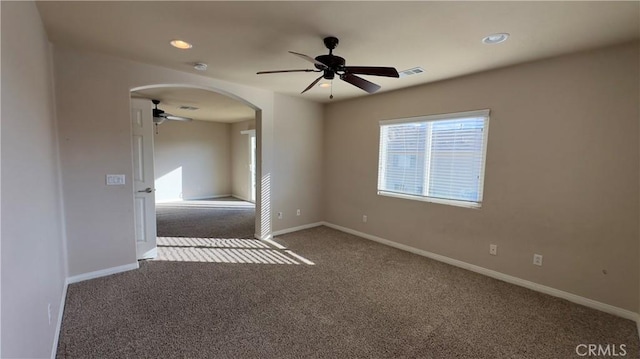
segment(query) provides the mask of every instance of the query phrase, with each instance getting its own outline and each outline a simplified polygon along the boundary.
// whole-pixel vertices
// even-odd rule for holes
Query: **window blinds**
[[[445,202],[450,201],[459,202],[463,205],[479,207],[482,200],[483,178],[489,115],[489,110],[467,112],[397,120],[381,121],[378,188],[379,194],[396,195],[417,199]]]

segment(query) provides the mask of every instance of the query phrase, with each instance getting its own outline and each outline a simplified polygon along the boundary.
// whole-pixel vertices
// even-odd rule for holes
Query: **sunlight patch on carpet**
[[[270,248],[267,244],[254,239],[220,238],[204,238],[182,237],[157,237],[157,245],[160,246],[185,247],[207,247],[230,248]]]
[[[219,263],[256,264],[270,264],[315,265],[315,263],[289,250],[274,249],[262,241],[252,239],[204,238],[176,237],[157,237],[158,255],[154,260],[160,261],[198,262]]]

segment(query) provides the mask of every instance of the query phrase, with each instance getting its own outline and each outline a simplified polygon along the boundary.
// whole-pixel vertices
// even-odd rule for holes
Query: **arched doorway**
[[[148,99],[147,102],[150,102],[151,98],[157,98],[162,101],[167,102],[168,99],[174,106],[165,109],[172,114],[180,116],[189,116],[176,107],[176,94],[182,94],[182,99],[188,98],[192,99],[197,97],[204,93],[208,96],[207,100],[221,102],[212,105],[205,109],[207,113],[204,118],[200,114],[200,117],[195,119],[203,126],[205,121],[210,121],[220,120],[220,124],[238,122],[237,114],[231,113],[230,109],[235,106],[237,108],[243,108],[242,114],[239,119],[254,124],[248,128],[242,128],[242,131],[238,131],[233,125],[228,128],[234,128],[233,135],[238,135],[242,132],[242,136],[247,143],[246,149],[249,149],[250,137],[245,135],[249,132],[255,133],[255,153],[247,153],[247,159],[254,159],[254,164],[251,169],[251,178],[247,175],[242,175],[247,187],[253,182],[255,185],[255,194],[253,194],[255,205],[255,215],[252,219],[255,230],[252,236],[257,238],[261,238],[265,235],[265,224],[263,220],[269,207],[268,184],[262,176],[261,158],[262,154],[261,148],[262,144],[261,132],[261,109],[247,101],[239,97],[222,90],[215,89],[202,86],[167,84],[159,84],[132,88],[130,92],[135,97]],[[152,185],[148,184],[133,192],[136,194],[134,201],[136,205],[134,208],[136,220],[136,240],[139,248],[140,242],[145,235],[149,236],[152,231],[145,231],[143,223],[145,214],[148,219],[155,216],[155,204],[146,208],[139,204],[139,197],[148,196],[152,196],[155,194],[148,194],[150,187],[158,188],[160,183],[154,172],[154,182]],[[137,144],[136,139],[142,135],[136,133],[137,122],[132,111],[132,137],[134,141],[133,150],[134,174],[133,179],[135,188],[136,173],[143,173],[142,168],[136,170],[136,165],[143,167],[154,166],[154,160],[135,160],[141,156],[135,152],[141,149],[143,145]],[[150,252],[148,246],[146,250],[138,250],[138,259],[154,257],[156,252]],[[183,198],[183,194],[180,190],[180,200],[206,199],[207,196],[196,196],[192,193],[186,194]],[[176,169],[181,173],[166,174],[160,173],[171,181],[171,177],[182,179],[182,167]],[[213,201],[207,201],[210,207],[218,206],[222,207],[221,202],[229,199],[228,197]],[[233,197],[245,200],[251,200],[252,195],[251,191],[247,188],[246,195],[236,195]],[[219,109],[226,114],[213,114],[217,104]],[[162,126],[157,123],[154,126],[157,131],[162,131]],[[232,195],[231,191],[223,195],[211,197],[225,197],[225,195]],[[185,236],[194,237],[193,232],[187,232]],[[166,200],[166,193],[159,193]],[[266,196],[263,187],[267,184]],[[140,112],[151,112],[150,108]],[[181,101],[185,104],[189,104],[191,101]],[[195,113],[189,117],[197,117]],[[238,203],[234,203],[233,206],[238,206]],[[152,249],[155,251],[155,242]],[[193,106],[180,106],[183,107],[195,107]],[[251,116],[251,121],[246,119]],[[246,234],[241,238],[247,238]],[[208,126],[214,124],[209,122]],[[202,201],[197,204],[206,203]],[[170,98],[172,94],[175,98]],[[198,100],[203,101],[203,97]],[[133,105],[135,100],[131,100]],[[151,135],[152,140],[155,135]],[[167,172],[164,168],[162,172]],[[270,226],[266,227],[268,230]]]

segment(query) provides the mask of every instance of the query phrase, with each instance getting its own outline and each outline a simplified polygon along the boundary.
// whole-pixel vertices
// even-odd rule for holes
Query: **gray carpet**
[[[210,238],[254,238],[255,228],[255,209],[253,204],[230,197],[205,200],[198,200],[157,204],[156,208],[157,228],[157,237],[187,237]]]
[[[137,270],[75,284],[69,286],[57,358],[520,358],[577,358],[575,348],[580,343],[625,344],[628,358],[638,358],[638,340],[635,323],[591,309],[324,227],[319,227],[278,237],[277,241],[316,264],[248,264],[147,261]]]

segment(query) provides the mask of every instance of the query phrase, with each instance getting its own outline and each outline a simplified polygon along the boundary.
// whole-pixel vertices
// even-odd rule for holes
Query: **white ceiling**
[[[300,73],[256,75],[256,71],[313,68],[311,64],[286,52],[297,51],[314,57],[328,52],[322,41],[323,37],[333,35],[341,40],[334,53],[347,59],[347,65],[396,67],[399,71],[418,66],[425,68],[425,73],[398,79],[369,76],[364,77],[381,85],[384,91],[417,85],[486,70],[568,53],[620,43],[640,38],[640,2],[385,2],[381,1],[367,2],[310,1],[282,2],[217,1],[187,2],[133,1],[123,2],[46,1],[37,3],[50,40],[59,45],[103,53],[297,96],[320,102],[329,102],[329,90],[317,87],[300,96],[301,91],[317,77],[317,73]],[[334,80],[333,93],[336,101],[368,94],[340,80]],[[485,46],[480,39],[495,32],[507,32],[512,35],[506,43]],[[183,39],[195,45],[189,50],[177,50],[167,43],[173,39]],[[196,62],[205,62],[210,66],[206,72],[198,72],[191,67]],[[189,100],[176,98],[176,102]]]

